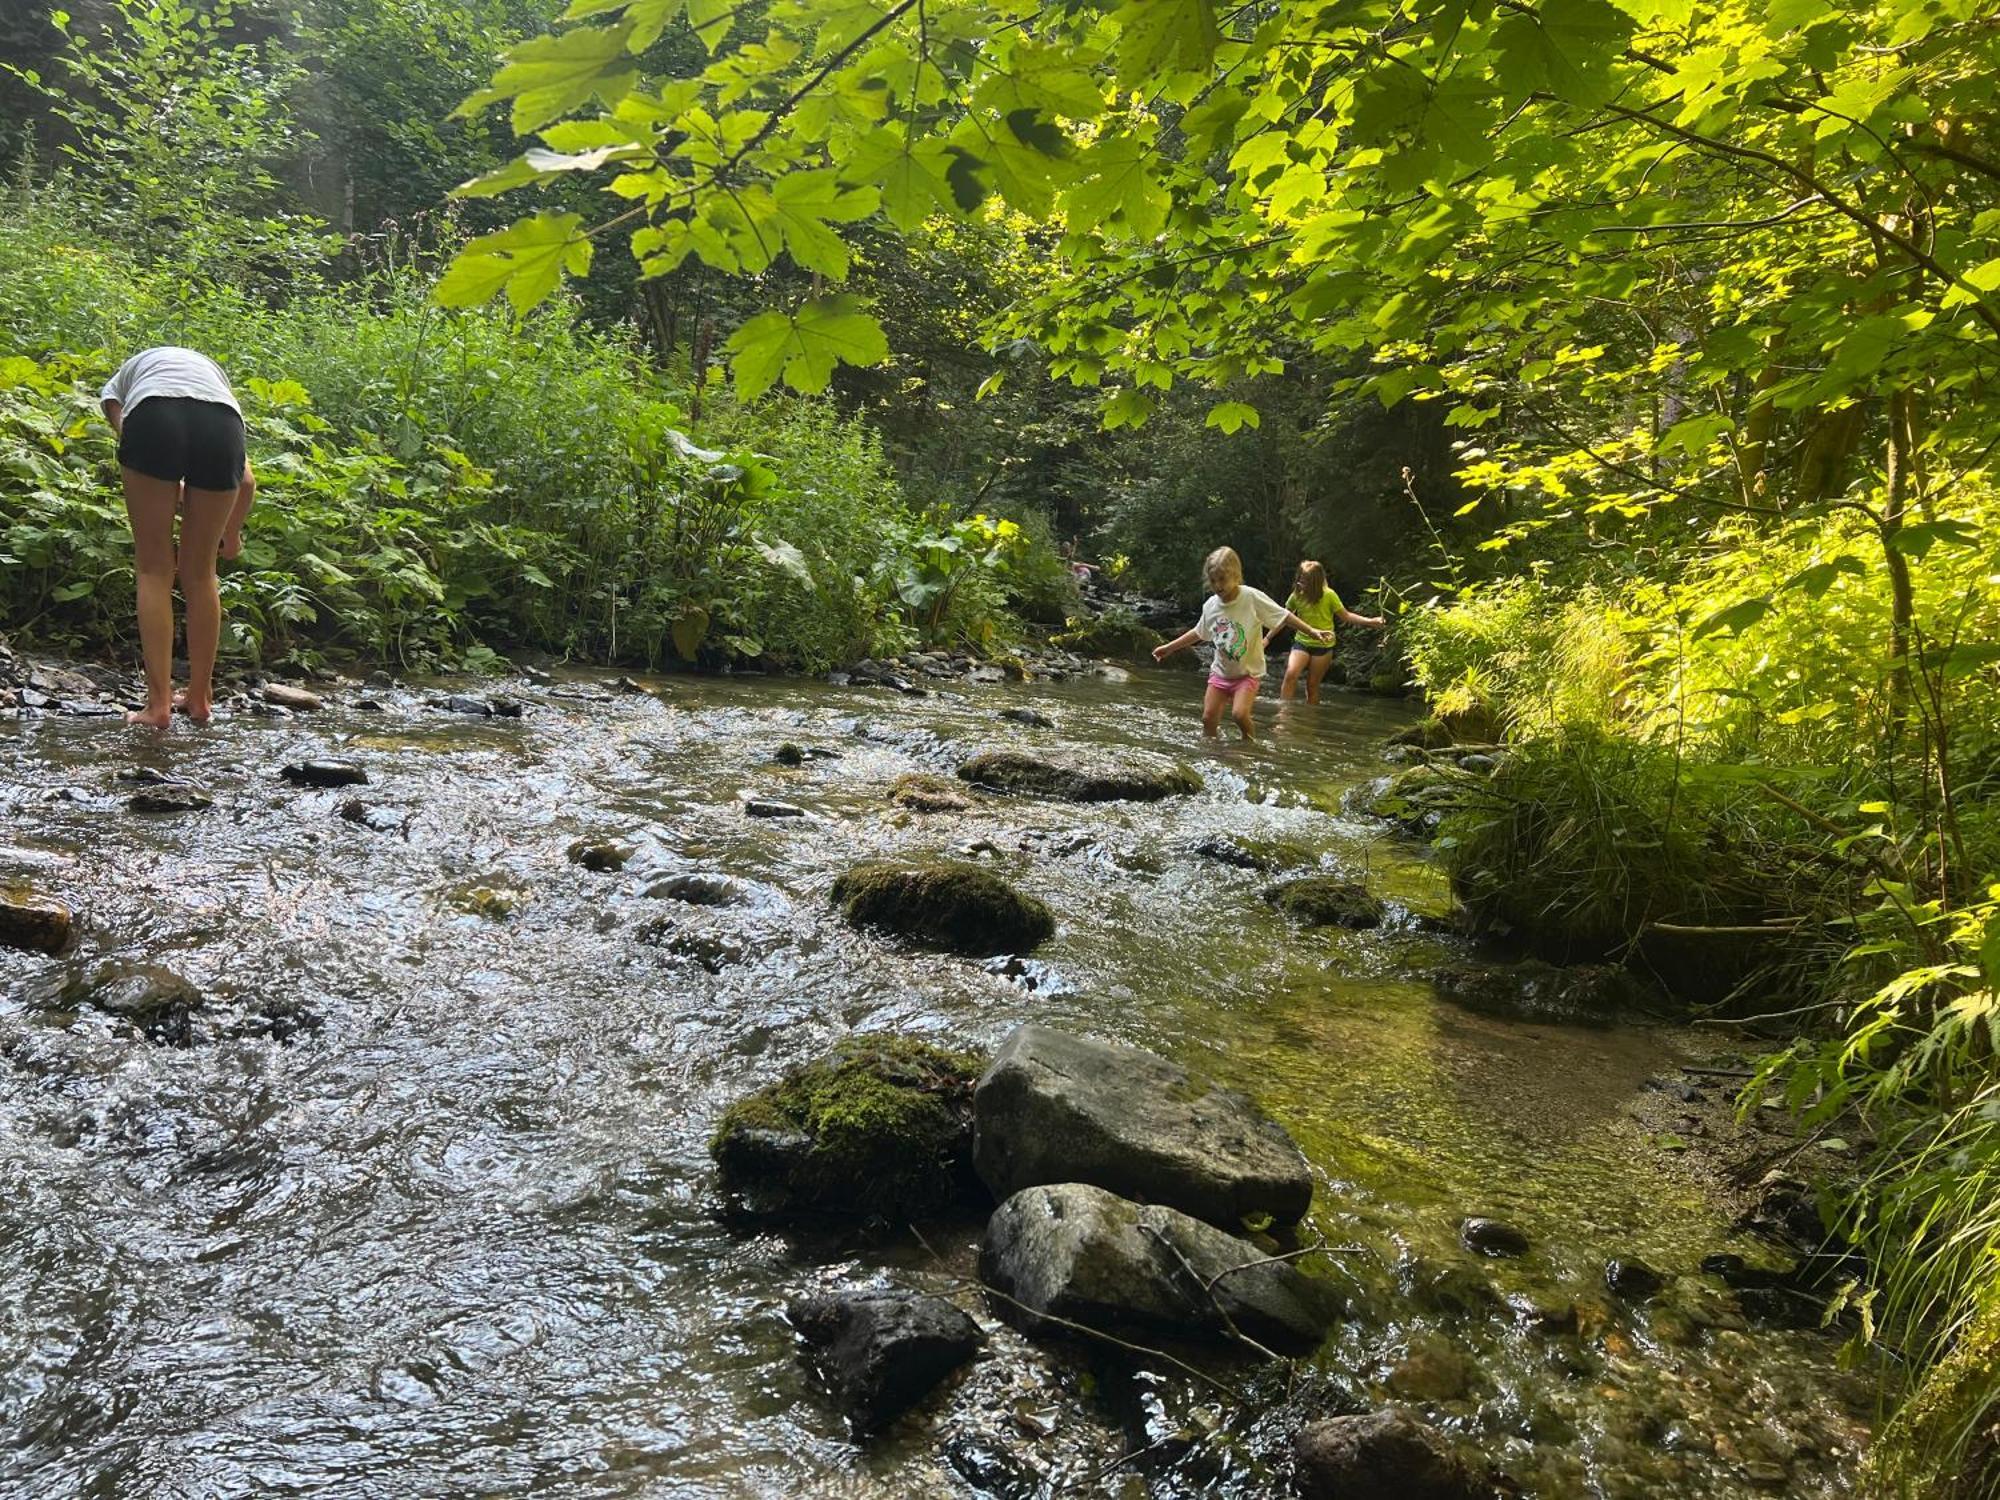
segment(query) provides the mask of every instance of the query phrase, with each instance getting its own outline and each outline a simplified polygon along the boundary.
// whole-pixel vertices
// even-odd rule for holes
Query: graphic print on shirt
[[[1215,620],[1213,642],[1216,654],[1240,665],[1247,646],[1247,631],[1241,623],[1226,616],[1222,616]]]

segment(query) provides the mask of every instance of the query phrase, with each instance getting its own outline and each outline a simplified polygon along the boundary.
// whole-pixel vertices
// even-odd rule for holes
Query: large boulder
[[[1495,1488],[1481,1479],[1436,1430],[1398,1411],[1386,1410],[1364,1415],[1334,1417],[1308,1424],[1295,1438],[1296,1488],[1307,1500],[1491,1500]]]
[[[1197,1079],[1181,1066],[1140,1048],[1092,1040],[1031,1024],[1016,1029],[1001,1046],[976,1091],[974,1160],[979,1176],[998,1199],[1038,1184],[1083,1181],[1136,1200],[1166,1205],[1231,1230],[1253,1215],[1287,1225],[1301,1219],[1311,1204],[1312,1182],[1306,1161],[1292,1137],[1243,1096]]]
[[[942,1297],[901,1290],[860,1290],[798,1298],[789,1303],[788,1314],[838,1404],[861,1433],[875,1432],[918,1402],[952,1372],[976,1355],[986,1336],[966,1313]]]
[[[1001,1311],[1037,1330],[1053,1319],[1107,1331],[1123,1328],[1225,1342],[1240,1335],[1278,1353],[1307,1353],[1324,1340],[1341,1302],[1332,1286],[1303,1274],[1292,1261],[1271,1258],[1252,1244],[1161,1204],[1140,1205],[1087,1183],[1056,1183],[1028,1188],[1007,1199],[993,1214],[980,1244],[980,1276],[1003,1297]]]
[[[1308,927],[1334,926],[1355,929],[1380,927],[1385,915],[1384,905],[1361,884],[1336,877],[1315,875],[1296,878],[1267,888],[1264,899],[1297,924]]]
[[[1054,932],[1054,915],[1042,901],[1017,891],[996,875],[972,865],[941,862],[916,865],[870,863],[857,866],[837,879],[831,896],[851,924],[887,931],[931,947],[979,957],[1031,951]]]
[[[1155,801],[1200,790],[1201,778],[1185,767],[1153,758],[1125,757],[1116,764],[1081,767],[1061,765],[1018,751],[991,751],[974,756],[960,767],[958,775],[969,783],[995,791],[1050,797],[1074,802]]]
[[[725,1189],[754,1214],[779,1218],[828,1215],[901,1221],[932,1218],[984,1196],[971,1169],[971,1103],[981,1058],[896,1036],[858,1036],[731,1106],[724,1114],[709,1146]]]
[[[70,943],[75,924],[70,909],[62,903],[21,888],[0,888],[0,946],[52,954],[59,952]]]

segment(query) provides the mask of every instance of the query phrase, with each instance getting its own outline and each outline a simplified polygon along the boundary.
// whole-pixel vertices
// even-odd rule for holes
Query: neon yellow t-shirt
[[[1286,608],[1316,629],[1332,632],[1337,614],[1345,608],[1331,586],[1322,591],[1318,600],[1308,603],[1299,592],[1295,591],[1286,600]],[[1294,644],[1303,647],[1315,647],[1322,644],[1303,637],[1295,637]]]

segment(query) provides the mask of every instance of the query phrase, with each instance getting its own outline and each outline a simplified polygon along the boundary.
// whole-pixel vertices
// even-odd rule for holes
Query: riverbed
[[[1269,1495],[1283,1487],[1287,1424],[1311,1403],[1406,1404],[1487,1457],[1529,1496],[1843,1495],[1872,1410],[1869,1381],[1838,1369],[1832,1337],[1749,1323],[1696,1264],[1714,1250],[1764,1255],[1634,1116],[1633,1099],[1710,1045],[1683,1027],[1572,1028],[1489,1019],[1440,1002],[1423,975],[1471,951],[1445,928],[1450,893],[1420,851],[1349,807],[1407,709],[1365,696],[1259,709],[1260,744],[1201,743],[1196,677],[1144,672],[1056,684],[941,685],[925,697],[783,679],[663,677],[626,692],[599,678],[334,691],[325,710],[274,719],[245,711],[165,736],[61,716],[0,723],[0,872],[74,904],[86,926],[80,950],[61,960],[0,949],[0,1486],[20,1497],[543,1495],[558,1496]],[[1248,1405],[1161,1368],[1038,1350],[1004,1328],[966,1282],[976,1223],[885,1239],[781,1236],[723,1215],[705,1146],[723,1107],[852,1031],[891,1030],[986,1047],[1027,1019],[1145,1045],[1251,1094],[1298,1138],[1318,1173],[1312,1269],[1346,1284],[1353,1313],[1303,1374],[1223,1370]],[[954,1296],[995,1333],[971,1374],[874,1445],[854,1446],[794,1354],[786,1297],[887,1275]],[[862,858],[936,854],[980,861],[1055,908],[1055,938],[1012,966],[919,953],[843,927],[826,899],[834,877]],[[921,816],[888,803],[893,780],[1000,746],[1046,755],[1165,753],[1200,773],[1204,791],[1153,805],[984,799],[969,813]],[[185,1046],[146,1039],[94,1009],[46,1006],[52,976],[110,959],[166,964],[205,994]],[[1276,874],[1323,870],[1366,880],[1392,907],[1380,930],[1296,933],[1259,898]],[[214,806],[170,816],[129,812],[135,770],[198,782]],[[1466,1214],[1504,1217],[1535,1244],[1519,1261],[1478,1261],[1457,1244]],[[647,892],[687,872],[726,874],[753,893],[746,906],[697,909]],[[1637,1256],[1675,1278],[1660,1300],[1633,1307],[1603,1290],[1604,1263]],[[317,791],[280,781],[280,766],[317,755],[359,763],[369,786]],[[521,719],[474,719],[430,706],[449,690],[509,693],[528,705]],[[568,851],[607,838],[633,849],[622,869],[585,870]],[[746,817],[750,796],[795,803],[803,818]],[[1217,860],[1220,844],[1256,856],[1264,871]],[[1051,728],[998,717],[1035,707]]]

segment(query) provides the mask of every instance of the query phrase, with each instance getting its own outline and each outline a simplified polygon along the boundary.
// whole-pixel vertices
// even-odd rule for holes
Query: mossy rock
[[[1160,633],[1145,625],[1131,611],[1113,609],[1092,617],[1069,620],[1069,629],[1051,636],[1051,645],[1089,656],[1123,660],[1148,659],[1152,650],[1164,640]]]
[[[1385,914],[1384,905],[1361,884],[1329,876],[1308,876],[1280,883],[1266,890],[1265,899],[1293,921],[1308,927],[1334,926],[1355,929],[1380,927]]]
[[[1408,726],[1389,737],[1386,743],[1392,746],[1405,746],[1425,750],[1443,749],[1453,743],[1452,732],[1442,719],[1430,717]]]
[[[974,756],[959,768],[960,779],[992,790],[1016,794],[1045,796],[1073,802],[1158,801],[1171,796],[1193,794],[1203,786],[1200,777],[1185,767],[1162,761],[1132,760],[1113,766],[1077,767],[1057,764],[1019,751],[991,751]]]
[[[1391,778],[1386,785],[1361,802],[1366,812],[1394,823],[1410,832],[1426,836],[1435,831],[1445,814],[1454,810],[1467,780],[1452,769],[1428,763],[1412,766]]]
[[[974,957],[1029,952],[1054,931],[1054,915],[1042,901],[1019,892],[990,871],[971,865],[941,862],[917,865],[874,863],[857,866],[839,877],[833,888],[833,898],[851,924],[888,931],[929,946]]]
[[[1578,1025],[1606,1025],[1662,1010],[1657,996],[1630,970],[1607,964],[1557,965],[1532,959],[1513,964],[1501,965],[1472,963],[1454,964],[1434,970],[1428,977],[1443,998],[1466,1009],[1510,1019]]]
[[[734,1104],[724,1113],[709,1146],[725,1189],[755,1215],[782,1218],[834,1217],[889,1220],[933,1219],[984,1198],[971,1164],[973,1089],[986,1064],[983,1057],[900,1036],[858,1036]]]
[[[2000,1416],[1993,1405],[1994,1371],[2000,1360],[2000,1297],[1989,1295],[1947,1353],[1935,1363],[1877,1436],[1862,1466],[1863,1493],[1874,1496],[1925,1497],[1929,1500],[1987,1500],[2000,1491]]]
[[[910,773],[899,777],[891,788],[889,799],[893,805],[918,813],[949,813],[969,810],[973,804],[962,788],[949,778],[923,773]]]

